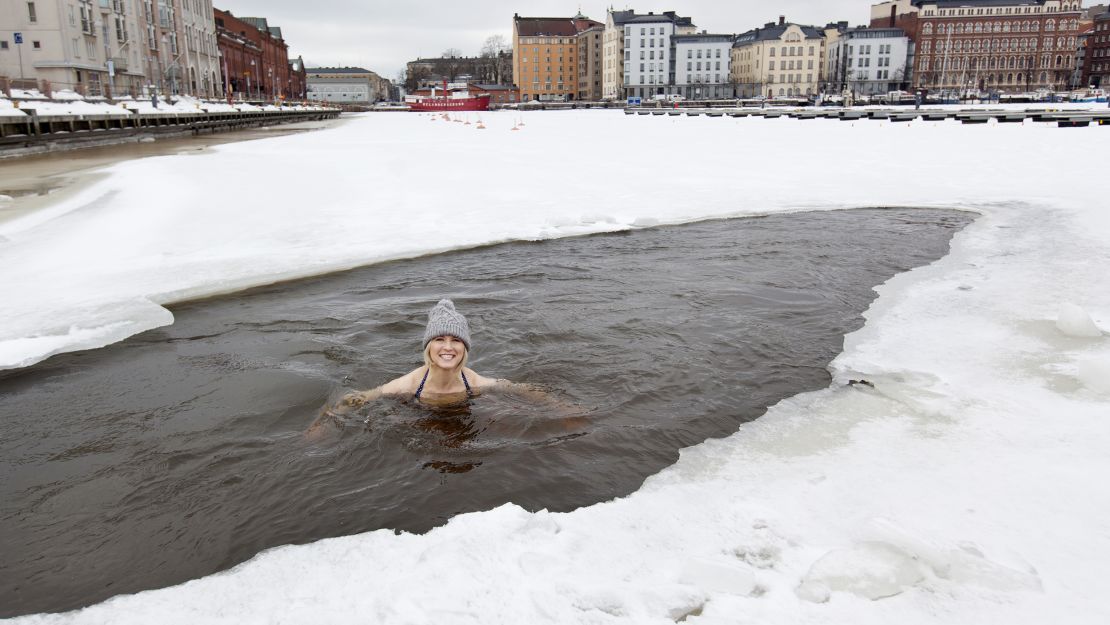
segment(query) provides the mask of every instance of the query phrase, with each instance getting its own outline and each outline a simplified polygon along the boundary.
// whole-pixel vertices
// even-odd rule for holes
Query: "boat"
[[[1106,91],[1102,89],[1092,88],[1091,89],[1074,91],[1069,94],[1069,101],[1080,103],[1106,103],[1108,99]]]
[[[437,95],[436,87],[432,88],[430,96],[414,95],[406,96],[405,101],[410,111],[419,112],[481,111],[488,111],[490,101],[490,94],[471,95],[467,89],[448,89],[445,80],[443,90]]]

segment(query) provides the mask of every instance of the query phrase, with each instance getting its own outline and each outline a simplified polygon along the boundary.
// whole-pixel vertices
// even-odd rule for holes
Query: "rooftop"
[[[364,68],[352,67],[320,67],[318,68],[306,68],[305,72],[310,73],[357,74],[372,74],[373,72]]]
[[[932,4],[941,8],[992,7],[1021,6],[1039,6],[1044,4],[1047,0],[910,0],[913,6],[920,7],[926,4]]]
[[[736,36],[736,46],[744,45],[760,41],[779,40],[789,28],[795,26],[801,29],[806,39],[819,39],[824,36],[821,30],[815,27],[799,25],[786,22],[781,24],[769,23],[763,27],[751,30]]]
[[[581,13],[574,17],[522,17],[517,14],[514,18],[517,34],[526,37],[541,36],[572,37],[584,31],[594,27],[605,26],[599,22],[581,17]]]
[[[658,14],[651,12],[644,14],[636,14],[634,10],[627,10],[623,11],[612,11],[611,14],[614,24],[619,26],[629,23],[650,23],[671,22],[678,26],[690,27],[694,26],[692,18],[679,16],[673,11],[666,11]]]

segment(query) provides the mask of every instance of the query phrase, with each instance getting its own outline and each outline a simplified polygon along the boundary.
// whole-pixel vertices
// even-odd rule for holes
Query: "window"
[[[6,40],[0,40],[0,50],[5,50],[9,49],[9,42]]]
[[[32,48],[36,50],[41,49],[41,42],[39,41],[32,41]]]
[[[28,2],[27,6],[29,18],[30,23],[37,23],[37,17],[36,10],[34,2]]]

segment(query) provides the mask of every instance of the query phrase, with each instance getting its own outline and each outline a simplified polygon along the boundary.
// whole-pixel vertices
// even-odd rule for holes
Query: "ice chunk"
[[[846,592],[874,600],[899,594],[924,579],[924,569],[921,564],[908,554],[889,543],[871,541],[860,543],[849,548],[830,551],[812,564],[796,593],[802,599],[818,602],[827,600],[829,592]]]
[[[659,225],[660,221],[658,219],[649,217],[637,217],[632,223],[633,226],[638,227],[653,227]]]
[[[1062,303],[1059,309],[1056,326],[1063,334],[1073,337],[1088,338],[1101,337],[1102,333],[1085,310],[1079,306],[1071,303]]]
[[[752,594],[756,586],[754,575],[750,568],[731,561],[702,558],[692,558],[685,563],[679,578],[679,583],[688,584],[709,592],[715,592],[746,596]]]
[[[0,204],[10,202],[14,199],[12,197],[8,195],[0,194]]]
[[[887,519],[877,518],[869,523],[873,535],[880,536],[928,566],[940,578],[959,583],[969,583],[988,588],[1005,591],[1026,590],[1042,590],[1042,584],[1036,570],[1014,554],[1009,557],[1010,562],[1003,564],[987,558],[983,550],[973,543],[965,542],[956,547],[943,546],[914,535]]]

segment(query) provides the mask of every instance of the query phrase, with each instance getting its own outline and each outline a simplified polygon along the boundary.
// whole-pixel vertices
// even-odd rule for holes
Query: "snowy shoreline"
[[[574,114],[548,114],[526,118],[527,130],[493,139],[503,147],[532,132],[551,141],[583,126],[635,151],[692,142],[719,157],[674,169],[668,187],[650,186],[655,173],[617,161],[607,168],[624,190],[597,185],[635,207],[591,212],[531,197],[531,186],[511,185],[493,205],[405,206],[404,218],[349,219],[411,243],[447,241],[464,247],[483,237],[556,236],[735,214],[719,196],[734,193],[762,212],[914,204],[976,211],[982,216],[955,236],[948,256],[881,284],[862,329],[847,336],[831,388],[786,399],[730,437],[683,450],[679,463],[650,478],[632,496],[563,514],[529,513],[514,506],[459,517],[421,537],[381,531],[270,550],[229,571],[171,588],[122,597],[73,613],[24,617],[17,622],[530,622],[731,623],[736,622],[859,623],[985,623],[1104,622],[1110,615],[1101,596],[1101,565],[1110,558],[1110,535],[1102,521],[1110,511],[1110,498],[1098,478],[1110,473],[1110,425],[1106,418],[1110,395],[1110,288],[1104,271],[1110,256],[1110,217],[1085,190],[1098,165],[1066,159],[1106,136],[1097,128],[1076,132],[1022,125],[963,128],[948,121],[897,127],[881,122],[811,126],[792,120],[608,120],[610,129]],[[371,143],[399,150],[425,125],[429,141],[452,156],[477,150],[487,157],[498,153],[463,136],[464,126],[421,118]],[[265,146],[239,145],[218,150],[218,167]],[[1067,302],[1081,305],[1102,329],[1098,336],[1081,337],[1084,319]],[[732,128],[754,150],[731,149],[718,139]],[[596,155],[573,167],[554,165],[563,175],[604,165]],[[48,227],[56,237],[79,211],[24,231]],[[821,138],[810,151],[797,156],[788,143]],[[914,151],[901,165],[888,149],[904,143]],[[411,184],[420,174],[401,165],[391,172]],[[869,185],[853,185],[853,167],[870,171]],[[1041,164],[1060,162],[1071,168],[1047,176]],[[284,241],[316,249],[320,239]],[[467,229],[467,217],[491,228]],[[863,377],[875,386],[846,385]],[[166,225],[148,214],[148,227]],[[790,169],[773,167],[790,157]]]

